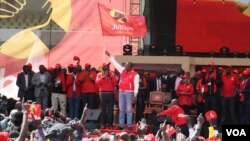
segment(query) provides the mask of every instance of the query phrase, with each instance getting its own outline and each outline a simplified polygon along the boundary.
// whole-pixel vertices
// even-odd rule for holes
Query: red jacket
[[[132,70],[128,72],[128,71],[125,70],[121,73],[120,78],[119,87],[121,91],[129,91],[133,92],[134,90],[134,81],[135,75],[138,73],[136,72],[133,70]]]
[[[179,118],[178,114],[185,114],[183,110],[180,106],[176,105],[174,105],[168,108],[168,109],[161,112],[160,115],[163,116],[171,116],[172,120],[174,121],[176,125],[182,125],[186,124],[186,118],[180,117]]]
[[[176,96],[177,94],[178,98],[179,105],[185,105],[189,106],[192,105],[194,92],[193,85],[190,83],[186,84],[182,83],[180,83],[176,91]],[[186,92],[186,94],[181,94],[182,92]]]
[[[208,73],[205,75],[206,82],[209,78],[210,79],[216,80],[217,79],[216,75],[216,71],[215,70],[212,74]],[[204,84],[204,92],[208,92],[208,86],[212,84],[208,82],[208,84],[207,82],[205,86]],[[216,83],[213,83],[213,92],[216,93],[217,92],[217,88]]]
[[[222,75],[222,79],[223,85],[222,87],[223,97],[233,97],[235,94],[238,83],[238,79],[236,78],[234,77],[236,76],[230,75]]]
[[[69,74],[67,77],[66,81],[67,93],[67,98],[71,98],[73,93],[73,85],[75,81],[75,85],[76,91],[75,90],[77,97],[80,97],[81,91],[81,84],[78,80],[77,82],[77,78],[80,76],[77,74],[76,79],[75,79],[73,74]]]
[[[95,83],[96,75],[97,75],[95,71],[92,71],[88,72],[85,70],[84,70],[78,75],[80,75],[78,80],[82,83],[82,87],[81,92],[84,93],[97,93],[98,89],[97,85]],[[95,80],[91,80],[91,78],[93,79]]]
[[[202,79],[199,79],[196,85],[196,89],[198,92],[197,98],[196,99],[198,103],[201,103],[203,100],[203,94],[205,91],[205,85],[202,85],[201,81],[202,83]]]
[[[250,79],[245,79],[241,81],[239,85],[239,90],[243,91],[245,89],[246,85]],[[241,93],[240,96],[240,102],[243,102],[245,99],[245,95]]]
[[[117,85],[117,80],[116,76],[112,73],[110,71],[110,76],[108,77],[109,76],[105,76],[104,77],[103,72],[99,72],[101,73],[98,73],[96,79],[96,83],[99,87],[99,90],[102,92],[114,92],[115,88],[116,83]]]

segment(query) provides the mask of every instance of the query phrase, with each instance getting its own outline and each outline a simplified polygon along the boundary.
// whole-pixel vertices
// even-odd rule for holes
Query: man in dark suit
[[[19,89],[18,92],[18,96],[20,99],[21,101],[24,97],[24,101],[31,100],[33,101],[34,99],[34,90],[32,85],[31,82],[33,75],[33,74],[30,70],[29,66],[25,65],[23,67],[23,72],[19,73],[17,77],[16,85],[17,85]]]
[[[35,88],[34,93],[36,100],[36,102],[42,105],[42,109],[45,110],[48,106],[49,87],[50,85],[51,87],[51,76],[46,70],[45,72],[45,67],[44,65],[40,65],[39,68],[39,72],[34,74],[34,76],[32,78],[32,86],[33,84]]]
[[[155,73],[155,77],[153,78],[151,78],[150,91],[161,91],[162,77],[162,73],[159,71],[158,71]]]

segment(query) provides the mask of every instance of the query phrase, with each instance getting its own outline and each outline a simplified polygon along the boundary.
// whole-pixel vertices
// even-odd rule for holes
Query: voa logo
[[[244,129],[226,129],[227,136],[246,136],[246,133]]]

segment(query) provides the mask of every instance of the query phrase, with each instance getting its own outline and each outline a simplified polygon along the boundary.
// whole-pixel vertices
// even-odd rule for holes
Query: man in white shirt
[[[109,58],[109,60],[120,73],[119,90],[119,125],[118,129],[122,130],[124,128],[125,116],[125,112],[127,117],[127,125],[129,130],[132,130],[132,105],[133,97],[137,97],[139,86],[139,75],[133,69],[133,64],[130,62],[125,63],[125,66],[123,67],[115,60],[113,56],[112,57],[108,51],[105,51],[105,53]]]

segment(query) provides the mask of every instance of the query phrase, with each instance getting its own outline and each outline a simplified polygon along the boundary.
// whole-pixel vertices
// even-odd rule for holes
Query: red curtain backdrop
[[[245,15],[238,9],[237,5],[233,1],[211,0],[196,0],[195,2],[192,0],[178,0],[177,5],[177,15],[176,38],[176,43],[183,46],[185,52],[209,52],[212,50],[219,53],[219,49],[223,46],[229,47],[230,51],[246,52],[250,50],[249,42],[250,32],[250,17]]]

